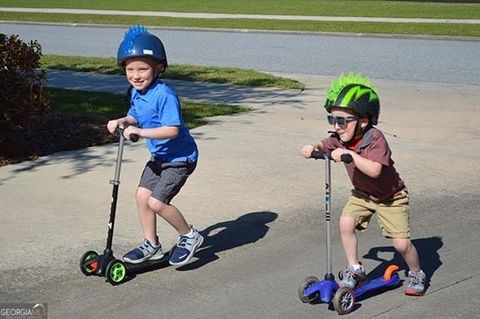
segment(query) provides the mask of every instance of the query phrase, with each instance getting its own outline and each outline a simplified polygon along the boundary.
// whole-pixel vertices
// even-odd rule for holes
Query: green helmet
[[[330,113],[333,107],[350,109],[362,116],[368,116],[372,125],[377,125],[380,109],[380,105],[378,96],[375,91],[368,78],[358,74],[349,73],[348,75],[341,74],[337,81],[332,81],[331,89],[327,92],[325,106],[326,110]]]

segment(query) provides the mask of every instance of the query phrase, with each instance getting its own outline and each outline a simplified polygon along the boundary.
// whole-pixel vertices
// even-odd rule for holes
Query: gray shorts
[[[166,204],[168,204],[180,190],[185,183],[188,177],[192,174],[196,167],[196,163],[175,162],[169,163],[162,163],[158,161],[151,160],[146,164],[139,183],[139,187],[142,187],[148,189],[152,192],[151,196]]]

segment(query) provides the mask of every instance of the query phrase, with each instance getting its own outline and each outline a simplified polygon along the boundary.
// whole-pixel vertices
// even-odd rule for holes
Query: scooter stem
[[[331,243],[331,229],[330,225],[331,213],[330,211],[331,207],[331,168],[330,157],[329,153],[324,155],[325,163],[325,206],[326,228],[326,235],[327,251],[326,249],[327,271],[326,275],[330,276],[332,273],[332,263],[331,258],[332,260]]]
[[[111,184],[116,185],[120,184],[119,177],[120,179],[121,163],[122,163],[123,151],[125,140],[123,134],[120,134],[119,145],[117,152],[117,156],[116,165],[115,171],[114,180],[111,181]]]
[[[123,136],[123,132],[121,131],[118,148],[117,155],[115,172],[114,179],[109,181],[113,186],[112,192],[112,196],[110,212],[110,217],[108,227],[108,233],[106,247],[105,251],[105,255],[112,254],[111,250],[112,246],[115,219],[117,202],[119,186],[120,182],[119,178],[120,178],[121,165],[123,154],[123,150],[125,141],[125,137]]]

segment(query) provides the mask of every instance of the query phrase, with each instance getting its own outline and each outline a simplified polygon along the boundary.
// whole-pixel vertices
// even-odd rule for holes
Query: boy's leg
[[[421,270],[420,265],[418,254],[415,247],[409,238],[394,238],[393,243],[395,248],[401,255],[407,264],[409,268],[408,277],[408,285],[405,291],[405,295],[418,296],[422,296],[425,292],[425,283],[426,277],[425,273]]]
[[[416,249],[409,238],[394,238],[393,241],[394,248],[399,252],[405,261],[411,271],[417,272],[421,270],[419,260],[418,254]]]
[[[343,247],[346,255],[347,261],[350,265],[359,264],[358,253],[358,242],[356,232],[357,229],[363,231],[367,229],[369,223],[375,207],[365,200],[352,195],[349,198],[344,208],[343,209],[339,224]]]
[[[144,234],[144,238],[148,240],[152,243],[157,244],[156,221],[156,215],[154,211],[149,207],[148,203],[150,196],[152,192],[147,189],[142,187],[138,187],[136,194],[137,212],[140,223]]]
[[[142,187],[138,187],[136,194],[137,210],[138,216],[145,239],[139,246],[129,251],[123,256],[123,260],[127,262],[136,264],[148,260],[157,260],[163,258],[164,255],[156,233],[156,215],[148,206],[148,199],[151,193],[148,189]]]
[[[351,195],[343,210],[340,220],[340,230],[342,242],[348,265],[343,272],[342,286],[347,286],[353,288],[367,279],[366,274],[358,258],[358,241],[356,233],[356,229],[365,230],[368,226],[369,221],[373,212],[367,207],[368,203],[364,200]]]
[[[176,266],[181,266],[187,264],[201,245],[203,242],[203,238],[197,230],[193,227],[189,226],[180,211],[174,206],[165,204],[150,196],[149,202],[149,206],[153,209],[166,221],[173,227],[176,229],[179,235],[177,241],[177,243],[170,253],[169,264]]]
[[[153,189],[152,195],[148,201],[148,206],[172,226],[179,234],[176,246],[171,250],[169,261],[171,265],[180,266],[188,263],[193,256],[196,250],[200,247],[203,242],[203,238],[195,228],[189,226],[181,212],[174,206],[169,203],[179,191],[195,168],[195,164],[191,163],[178,166],[173,163],[162,166],[161,175],[160,179]]]
[[[155,211],[159,215],[177,231],[181,235],[189,233],[191,229],[184,217],[181,213],[175,206],[166,204],[151,196],[148,201],[148,206],[152,212]]]
[[[359,264],[358,253],[358,241],[356,233],[356,222],[354,218],[349,216],[341,216],[339,224],[340,228],[341,238],[344,250],[348,264],[351,265]]]
[[[387,204],[380,204],[377,212],[379,225],[381,226],[383,235],[392,238],[394,247],[398,251],[405,261],[409,268],[408,286],[404,293],[408,295],[420,296],[424,294],[426,275],[421,269],[417,251],[410,239],[409,220],[409,199],[407,193],[401,193],[393,198],[393,201]]]

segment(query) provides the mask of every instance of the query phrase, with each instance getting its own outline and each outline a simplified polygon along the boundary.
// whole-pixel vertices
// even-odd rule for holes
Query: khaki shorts
[[[365,231],[368,227],[371,218],[374,213],[376,213],[378,222],[384,236],[390,238],[410,238],[409,219],[409,200],[408,193],[402,192],[391,200],[384,203],[376,203],[370,200],[361,198],[351,195],[342,212],[342,216],[346,216],[354,218],[356,221],[356,228],[361,231]]]

